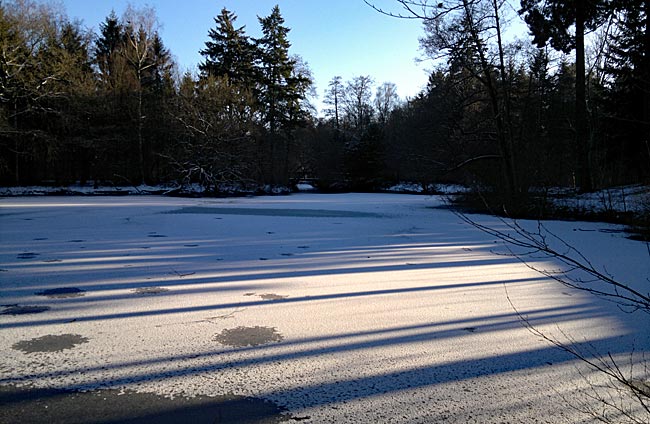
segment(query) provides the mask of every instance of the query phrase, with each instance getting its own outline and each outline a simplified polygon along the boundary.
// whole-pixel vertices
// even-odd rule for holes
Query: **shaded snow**
[[[577,194],[570,190],[555,189],[550,191],[551,199],[555,205],[572,210],[600,213],[605,212],[615,212],[650,213],[650,186],[638,185],[632,185],[600,190],[592,193]]]

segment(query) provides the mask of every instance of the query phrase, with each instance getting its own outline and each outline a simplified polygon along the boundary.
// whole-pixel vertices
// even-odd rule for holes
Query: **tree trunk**
[[[642,74],[643,81],[642,85],[643,89],[643,124],[646,129],[646,139],[644,140],[647,146],[650,141],[650,115],[650,0],[646,0],[644,3],[645,25],[645,36],[643,49],[644,49],[643,73]],[[648,153],[650,156],[650,151]]]
[[[585,31],[585,0],[576,0],[576,78],[576,141],[578,166],[577,178],[580,191],[585,192],[591,191],[593,187],[591,177],[590,154],[587,119],[586,96],[585,47],[584,33]]]
[[[484,84],[490,98],[491,107],[496,129],[497,140],[503,168],[503,177],[505,181],[506,187],[505,193],[510,203],[515,202],[517,181],[515,170],[511,161],[512,157],[511,147],[507,137],[503,114],[501,110],[499,90],[494,81],[492,73],[492,69],[486,56],[483,44],[477,29],[474,25],[474,17],[468,1],[464,0],[463,3],[465,11],[470,27],[470,34],[474,41],[475,46],[481,65],[481,71],[484,77]]]
[[[506,147],[506,151],[504,152],[507,172],[510,183],[512,185],[510,194],[516,194],[520,189],[517,175],[514,140],[512,125],[511,102],[509,82],[507,80],[507,72],[505,62],[505,54],[503,46],[498,0],[493,0],[493,5],[497,38],[499,57],[499,62],[501,77],[501,87],[505,114],[504,132],[507,128],[507,134],[503,134],[503,142]]]
[[[142,77],[138,76],[139,82],[140,87],[138,93],[138,136],[139,158],[139,173],[140,183],[143,184],[145,183],[144,148],[142,131],[143,132],[143,104],[143,96],[141,84],[141,78]]]

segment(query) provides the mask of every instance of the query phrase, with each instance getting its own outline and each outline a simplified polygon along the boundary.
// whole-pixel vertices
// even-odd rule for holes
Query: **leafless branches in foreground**
[[[586,368],[578,368],[578,372],[587,384],[584,389],[579,390],[581,396],[572,396],[570,400],[565,397],[568,404],[598,421],[606,423],[631,423],[640,424],[650,422],[650,363],[642,352],[631,351],[628,359],[613,354],[600,352],[593,344],[582,342],[559,328],[559,337],[538,329],[514,304],[506,288],[507,299],[523,324],[530,332],[580,361]],[[515,220],[500,218],[500,228],[479,223],[465,214],[456,213],[463,221],[501,241],[509,252],[505,254],[514,257],[531,269],[566,286],[613,302],[623,311],[631,313],[639,312],[650,313],[650,296],[626,282],[620,281],[608,273],[605,267],[594,263],[582,252],[566,240],[554,233],[539,220],[532,231]],[[557,268],[549,269],[547,264],[551,261],[558,264]],[[540,260],[547,260],[544,265],[538,265]]]

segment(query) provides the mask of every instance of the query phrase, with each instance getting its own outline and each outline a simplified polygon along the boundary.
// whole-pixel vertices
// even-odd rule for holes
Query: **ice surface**
[[[629,360],[631,351],[643,354],[648,348],[648,316],[624,313],[615,306],[547,280],[512,257],[501,255],[505,248],[442,207],[438,197],[391,194],[304,194],[290,196],[228,199],[183,199],[152,196],[0,198],[0,305],[49,307],[37,314],[0,314],[0,385],[32,384],[38,387],[76,389],[111,388],[173,396],[248,396],[272,401],[310,422],[580,422],[584,417],[565,402],[586,385],[578,370],[588,373],[579,363],[526,330],[507,298],[536,327],[556,337],[573,336],[575,344]],[[553,222],[546,224],[613,275],[647,290],[650,261],[644,244],[626,239],[613,225],[574,222]],[[74,333],[88,342],[61,351],[28,353],[12,348],[31,340]],[[49,297],[38,295],[59,288],[83,289],[83,297]],[[257,343],[219,343],[224,334],[237,338],[237,330]],[[485,224],[504,227],[497,219],[475,216]],[[547,258],[538,258],[536,266],[558,267]]]

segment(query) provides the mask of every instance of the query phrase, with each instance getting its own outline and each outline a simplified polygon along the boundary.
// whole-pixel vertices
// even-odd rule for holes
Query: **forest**
[[[419,183],[425,191],[437,183],[461,183],[491,192],[508,201],[551,187],[567,187],[583,192],[625,184],[649,183],[650,173],[650,2],[639,0],[581,0],[576,2],[523,0],[517,4],[490,0],[453,0],[437,3],[395,1],[399,4],[421,3],[422,8],[403,11],[423,21],[422,53],[436,64],[425,89],[414,98],[400,99],[392,82],[377,83],[371,75],[360,75],[347,81],[335,76],[321,92],[326,109],[318,112],[313,101],[317,94],[309,66],[291,50],[290,29],[277,6],[259,20],[261,38],[248,37],[245,27],[238,26],[236,11],[219,10],[203,46],[196,46],[203,58],[196,72],[180,73],[160,34],[154,10],[128,7],[120,17],[114,12],[101,23],[96,34],[55,7],[30,0],[0,1],[0,185],[108,184],[113,185],[169,184],[181,187],[201,187],[204,193],[249,192],[271,187],[287,187],[306,179],[323,191],[378,190],[399,182]],[[506,38],[508,20],[524,19],[528,33]],[[368,13],[400,15],[368,4]]]

